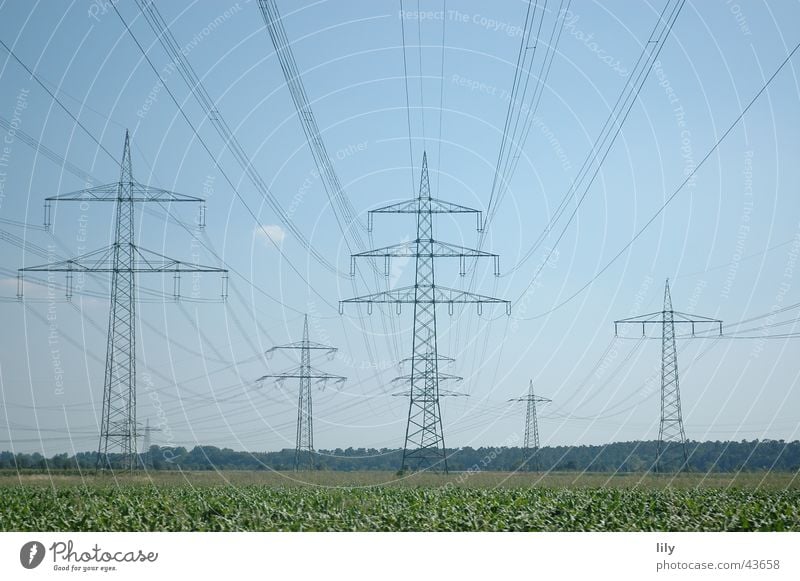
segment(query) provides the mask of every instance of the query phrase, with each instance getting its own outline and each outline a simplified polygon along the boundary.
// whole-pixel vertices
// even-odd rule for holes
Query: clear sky
[[[800,388],[796,354],[800,339],[773,336],[796,333],[797,308],[738,324],[800,301],[800,88],[796,55],[698,172],[626,252],[575,298],[562,306],[633,238],[718,140],[799,40],[800,2],[687,1],[601,170],[560,241],[563,219],[529,258],[525,258],[570,187],[635,65],[665,2],[573,1],[514,177],[497,207],[482,247],[500,255],[501,277],[482,264],[464,281],[456,264],[438,263],[437,281],[512,300],[512,316],[487,306],[480,317],[473,307],[439,312],[439,351],[457,360],[445,370],[465,378],[455,390],[470,395],[441,401],[447,446],[521,444],[524,406],[505,402],[526,392],[529,379],[553,403],[539,410],[542,444],[583,444],[657,437],[660,340],[636,341],[637,329],[615,342],[613,320],[661,309],[664,280],[670,277],[674,309],[725,320],[731,338],[680,339],[681,395],[689,439],[798,439]],[[371,277],[349,279],[349,251],[326,196],[256,1],[158,3],[160,11],[222,115],[295,225],[338,273],[326,269],[298,243],[228,152],[133,3],[123,3],[119,11],[235,187],[240,199],[200,143],[114,11],[104,1],[51,2],[0,1],[0,37],[37,75],[93,136],[118,159],[111,159],[4,50],[0,50],[0,114],[5,121],[103,184],[118,179],[124,129],[132,131],[134,173],[140,182],[208,198],[207,229],[194,229],[195,207],[170,208],[183,226],[155,206],[137,214],[137,243],[170,257],[232,268],[229,300],[222,304],[216,276],[183,277],[184,301],[173,302],[171,276],[142,275],[137,346],[139,420],[160,428],[152,442],[190,446],[198,443],[261,451],[294,447],[297,385],[255,384],[256,377],[297,364],[284,355],[263,359],[266,348],[300,339],[303,313],[310,313],[312,339],[340,347],[336,359],[315,361],[320,368],[349,377],[346,385],[314,392],[315,447],[401,447],[408,405],[390,381],[411,349],[412,309],[338,312],[338,300],[380,290]],[[328,151],[350,201],[362,220],[370,208],[415,196],[422,152],[427,150],[434,195],[463,205],[487,207],[528,2],[420,2],[423,19],[387,1],[281,2],[284,24]],[[58,204],[50,233],[40,229],[44,197],[81,188],[85,182],[3,127],[0,148],[0,449],[51,453],[97,449],[108,316],[108,277],[90,277],[71,303],[30,279],[24,303],[16,300],[16,268],[45,262],[37,247],[62,259],[107,245],[113,233],[111,205]],[[370,242],[377,247],[414,238],[414,222],[406,216],[379,216]],[[437,219],[436,237],[469,247],[479,243],[472,219]],[[389,284],[412,282],[413,262],[396,262]],[[410,117],[406,104],[402,32],[405,27]],[[548,31],[561,3],[549,1],[543,30]]]

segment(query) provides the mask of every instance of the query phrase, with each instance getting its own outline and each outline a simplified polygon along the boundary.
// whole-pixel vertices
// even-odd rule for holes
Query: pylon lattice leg
[[[133,271],[134,257],[134,219],[133,184],[129,137],[126,133],[121,174],[117,199],[111,294],[101,430],[98,458],[98,467],[104,469],[111,468],[109,454],[118,452],[121,456],[121,468],[134,471],[138,465],[137,454],[135,335],[135,276]]]
[[[294,469],[298,470],[302,467],[314,470],[313,416],[311,388],[311,367],[309,343],[308,320],[305,316],[303,339],[301,350],[301,372],[298,402],[297,434]]]
[[[681,469],[685,468],[688,460],[680,399],[678,368],[675,334],[674,315],[668,281],[665,287],[662,327],[662,371],[661,394],[661,413],[656,465],[656,471],[664,471],[668,464],[674,464],[675,448],[678,448],[677,454]]]
[[[426,156],[424,156],[420,184],[420,192],[418,200],[416,270],[414,305],[414,325],[410,401],[402,465],[402,469],[422,470],[431,469],[447,472],[447,464],[439,400],[438,352],[437,343],[434,258],[430,188]]]

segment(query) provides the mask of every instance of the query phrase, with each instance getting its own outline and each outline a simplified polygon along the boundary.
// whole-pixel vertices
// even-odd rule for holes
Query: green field
[[[0,531],[238,531],[243,530],[384,531],[800,531],[800,482],[793,474],[730,474],[661,476],[584,474],[561,473],[544,475],[491,473],[439,475],[421,474],[400,478],[390,473],[344,473],[326,472],[294,473],[246,472],[162,473],[120,477],[85,475],[0,474]]]

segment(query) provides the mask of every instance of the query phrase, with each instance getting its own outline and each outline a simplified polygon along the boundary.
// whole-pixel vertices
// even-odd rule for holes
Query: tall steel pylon
[[[524,437],[524,448],[528,451],[533,470],[538,471],[539,466],[538,461],[538,453],[540,445],[537,410],[537,403],[548,403],[552,401],[551,399],[535,395],[532,378],[529,383],[529,387],[528,394],[524,397],[508,399],[509,402],[525,402],[527,410]]]
[[[433,238],[433,214],[474,213],[477,217],[477,230],[482,232],[482,213],[477,210],[431,197],[427,159],[427,155],[423,154],[419,193],[417,197],[369,211],[368,230],[372,231],[374,214],[416,214],[417,230],[415,240],[352,255],[351,273],[355,273],[355,261],[359,258],[384,258],[385,276],[389,278],[391,258],[415,258],[415,285],[388,290],[344,300],[340,304],[340,313],[344,303],[366,303],[369,313],[374,303],[395,303],[399,314],[402,303],[414,304],[414,323],[409,398],[409,407],[402,464],[402,469],[422,470],[431,469],[447,472],[447,462],[439,399],[441,394],[439,388],[436,304],[447,304],[451,315],[455,303],[476,303],[480,315],[483,303],[503,303],[510,314],[510,302],[495,298],[441,286],[435,283],[435,257],[460,258],[460,275],[466,274],[466,258],[493,258],[495,275],[499,275],[499,257],[495,254],[438,241]]]
[[[665,472],[668,465],[674,465],[676,459],[680,464],[680,470],[687,469],[688,457],[681,405],[675,329],[676,324],[691,324],[691,336],[695,336],[696,325],[703,324],[717,325],[722,336],[722,320],[688,314],[673,310],[668,278],[665,283],[663,307],[662,311],[620,320],[614,322],[616,335],[620,324],[642,324],[642,337],[646,336],[646,324],[660,324],[662,329],[661,396],[661,411],[657,451],[654,467],[657,472]],[[678,453],[672,452],[678,447]]]
[[[456,383],[461,383],[464,377],[448,373],[437,371],[439,383],[449,382]],[[407,384],[411,385],[412,377],[411,372],[394,377],[391,381],[396,384]],[[451,390],[447,390],[439,389],[439,397],[469,397],[468,394]],[[446,364],[455,362],[453,358],[441,355],[437,355],[438,363],[445,362]],[[390,394],[397,397],[401,396],[406,397],[410,397],[410,389]],[[412,362],[412,358],[406,358],[397,363],[401,370],[405,363]]]
[[[46,198],[45,203],[45,226],[49,228],[52,202],[63,201],[98,202],[116,203],[115,240],[110,246],[67,260],[44,265],[20,268],[18,278],[18,296],[22,296],[24,272],[66,272],[66,297],[71,300],[73,288],[73,273],[111,273],[111,291],[100,439],[97,462],[98,469],[113,469],[112,464],[127,470],[135,470],[139,465],[137,450],[138,427],[136,415],[136,273],[173,273],[175,278],[173,294],[176,299],[180,296],[180,272],[223,272],[223,299],[227,293],[227,269],[185,263],[142,248],[134,243],[134,203],[154,203],[193,202],[201,204],[200,226],[204,221],[203,199],[148,186],[135,181],[132,169],[129,134],[126,130],[119,181]],[[119,462],[112,462],[110,454],[119,454]]]
[[[299,387],[297,411],[296,444],[294,462],[294,470],[298,471],[302,466],[311,469],[315,468],[314,456],[315,452],[314,443],[312,396],[311,392],[312,381],[323,384],[330,380],[341,384],[347,379],[342,376],[323,373],[315,370],[311,363],[311,350],[323,351],[330,356],[334,355],[338,349],[333,347],[310,341],[308,327],[308,316],[304,315],[303,337],[301,341],[271,348],[266,353],[267,357],[279,350],[300,350],[300,366],[287,372],[276,374],[268,374],[259,378],[256,382],[261,382],[267,379],[274,379],[279,382],[289,379],[299,379]]]

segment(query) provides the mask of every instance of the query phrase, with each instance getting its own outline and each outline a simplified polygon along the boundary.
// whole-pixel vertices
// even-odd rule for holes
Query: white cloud
[[[278,244],[282,243],[286,235],[284,228],[279,225],[269,224],[270,225],[259,226],[255,228],[254,233],[255,236],[267,242],[270,240]]]

